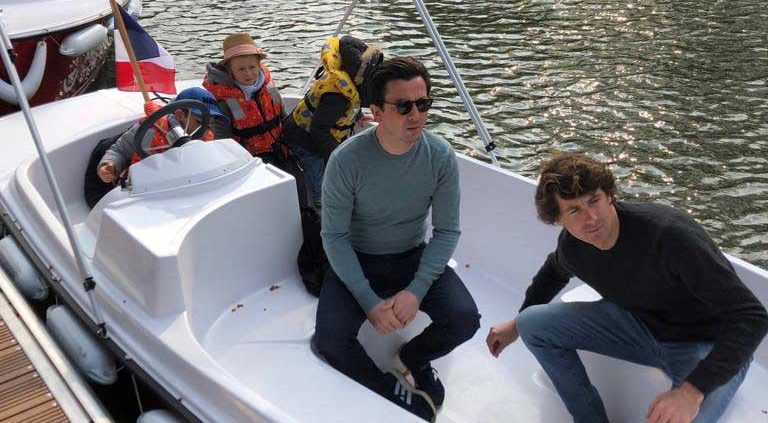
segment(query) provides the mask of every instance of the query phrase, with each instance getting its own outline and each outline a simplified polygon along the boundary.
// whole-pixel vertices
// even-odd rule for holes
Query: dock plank
[[[0,423],[62,423],[70,421],[61,408],[42,379],[38,375],[32,364],[1,317],[0,318]]]

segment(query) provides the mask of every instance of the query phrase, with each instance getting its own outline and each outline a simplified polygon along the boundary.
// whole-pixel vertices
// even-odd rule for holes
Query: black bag
[[[320,217],[314,209],[310,208],[301,208],[301,215],[302,229],[304,241],[298,255],[297,262],[302,279],[308,292],[314,296],[319,297],[320,292],[325,274],[329,267],[329,263],[325,254],[320,233],[321,228]]]
[[[113,137],[101,140],[96,146],[91,153],[84,177],[84,194],[86,202],[89,208],[93,208],[100,199],[116,186],[111,183],[104,183],[98,176],[97,171],[98,165],[106,152],[119,138],[122,134]]]

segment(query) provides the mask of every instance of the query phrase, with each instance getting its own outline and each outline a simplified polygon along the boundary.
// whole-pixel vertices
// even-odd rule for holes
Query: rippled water
[[[725,251],[768,269],[768,8],[759,0],[711,1],[481,1],[440,0],[426,3],[496,143],[504,167],[534,178],[539,161],[555,149],[585,152],[613,164],[623,195],[670,204],[690,212],[713,235]],[[219,59],[222,39],[233,31],[248,31],[269,53],[268,63],[281,88],[298,90],[306,81],[324,38],[333,32],[348,2],[312,1],[239,1],[145,0],[141,23],[176,58],[178,78],[202,77],[205,61]],[[432,129],[448,138],[460,152],[482,157],[481,144],[410,0],[358,4],[345,32],[379,45],[390,55],[414,55],[425,61],[434,76],[436,107],[431,114]],[[110,85],[111,73],[100,84]]]

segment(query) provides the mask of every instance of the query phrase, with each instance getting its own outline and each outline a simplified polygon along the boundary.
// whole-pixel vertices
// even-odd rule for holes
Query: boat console
[[[235,301],[294,272],[294,266],[284,258],[295,256],[300,244],[300,221],[294,178],[252,156],[233,140],[225,139],[211,142],[192,142],[182,147],[149,157],[130,167],[131,186],[127,190],[118,188],[104,198],[88,216],[86,226],[94,235],[93,263],[95,268],[109,277],[115,285],[153,317],[179,313],[185,309],[195,317],[207,321],[200,326],[210,326],[211,321]]]

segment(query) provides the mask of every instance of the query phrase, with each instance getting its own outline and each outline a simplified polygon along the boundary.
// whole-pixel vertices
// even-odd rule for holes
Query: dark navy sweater
[[[620,223],[618,242],[609,250],[603,251],[577,239],[564,230],[560,234],[556,251],[549,255],[528,289],[521,311],[531,305],[549,303],[574,275],[601,294],[603,298],[625,308],[645,324],[660,342],[703,341],[713,342],[713,349],[685,379],[706,394],[730,380],[751,357],[768,330],[768,315],[764,307],[738,277],[730,263],[700,225],[686,214],[668,206],[646,203],[618,203],[616,207]]]

